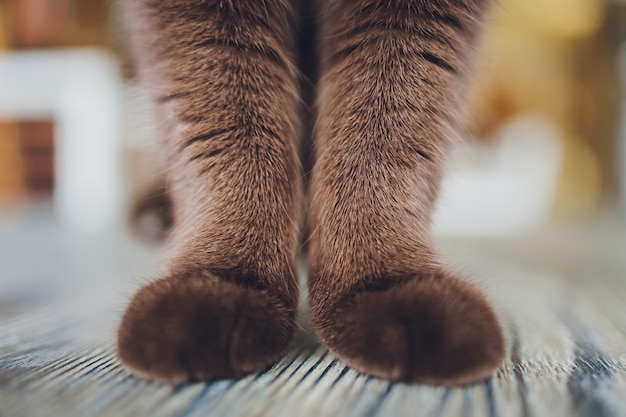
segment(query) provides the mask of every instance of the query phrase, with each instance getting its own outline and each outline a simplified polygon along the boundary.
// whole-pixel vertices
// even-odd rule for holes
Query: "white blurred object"
[[[544,118],[532,115],[526,115],[510,121],[501,131],[495,145],[467,144],[453,152],[443,180],[440,195],[433,218],[433,231],[437,236],[511,238],[527,234],[538,228],[548,220],[551,213],[562,161],[563,153],[560,135],[554,125]]]
[[[118,63],[113,56],[100,50],[90,49],[23,52],[0,53],[0,117],[22,119],[53,119],[55,123],[55,179],[54,202],[57,213],[63,222],[75,229],[92,232],[104,231],[121,225],[123,206],[120,135],[121,79]]]

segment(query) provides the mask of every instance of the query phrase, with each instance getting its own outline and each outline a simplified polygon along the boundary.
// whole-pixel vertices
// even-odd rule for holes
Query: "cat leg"
[[[502,330],[498,318],[481,292],[445,269],[435,251],[429,230],[430,219],[459,94],[465,82],[465,67],[474,44],[485,2],[478,0],[368,0],[340,1],[326,0],[321,7],[321,36],[322,72],[319,88],[319,113],[316,129],[316,163],[311,184],[310,213],[311,238],[309,260],[311,317],[322,341],[345,362],[363,372],[395,380],[439,384],[467,383],[489,376],[502,362],[505,350]]]
[[[292,17],[286,1],[278,0],[128,0],[128,15],[133,34],[132,41],[141,77],[154,97],[165,137],[164,148],[168,156],[170,189],[175,220],[171,240],[171,254],[164,276],[143,287],[132,300],[123,317],[118,334],[118,354],[124,366],[137,375],[157,380],[173,382],[202,379],[236,377],[268,367],[287,350],[294,332],[298,290],[294,267],[301,203],[300,172],[296,144],[298,98],[296,74],[292,61]]]

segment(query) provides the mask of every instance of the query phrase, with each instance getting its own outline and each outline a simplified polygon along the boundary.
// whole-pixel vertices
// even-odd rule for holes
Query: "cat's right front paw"
[[[156,281],[144,287],[135,295],[122,319],[118,334],[118,355],[123,365],[137,376],[159,381],[180,383],[187,381],[237,377],[266,368],[283,355],[289,347],[295,328],[295,300],[284,300],[264,289],[250,288],[220,279],[205,271],[198,271],[184,276],[173,276]]]

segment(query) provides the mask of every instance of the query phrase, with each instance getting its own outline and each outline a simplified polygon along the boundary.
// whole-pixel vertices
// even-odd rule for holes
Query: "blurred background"
[[[190,386],[191,391],[162,387],[156,391],[123,376],[114,364],[114,337],[120,315],[139,286],[163,274],[164,246],[153,243],[168,225],[158,213],[159,193],[149,201],[144,198],[164,172],[149,101],[135,79],[125,51],[125,35],[113,0],[0,0],[0,378],[2,411],[41,406],[41,415],[101,414],[146,413],[152,402],[164,416],[188,401],[194,401],[184,414],[202,413],[206,407],[226,413],[240,406],[249,412],[249,401],[222,408],[219,401],[237,396],[258,399],[266,412],[281,386],[296,386],[293,397],[301,401],[310,389],[340,400],[347,413],[342,392],[358,394],[360,412],[374,413],[395,403],[408,409],[450,415],[446,400],[459,407],[476,407],[478,415],[494,414],[545,415],[626,415],[609,405],[623,411],[626,330],[626,0],[496,0],[482,39],[459,140],[450,156],[432,225],[446,262],[485,290],[503,318],[511,343],[511,356],[496,383],[481,384],[464,391],[423,391],[421,396],[346,376],[338,385],[341,367],[326,374],[335,382],[306,384],[318,374],[306,365],[281,374],[293,381],[306,373],[299,385],[278,382],[277,390],[257,390],[247,378],[242,385]],[[367,398],[385,389],[383,404]],[[318,357],[298,348],[312,362]],[[69,412],[53,413],[65,406]]]
[[[451,156],[435,218],[434,230],[441,236],[517,238],[529,235],[555,221],[597,218],[624,219],[626,211],[626,0],[501,0],[493,7],[483,39],[470,94],[463,139]],[[0,211],[7,225],[30,221],[34,213],[45,212],[48,220],[67,230],[90,233],[128,229],[128,220],[139,196],[143,195],[160,172],[149,102],[135,82],[123,56],[123,34],[111,0],[0,0]]]

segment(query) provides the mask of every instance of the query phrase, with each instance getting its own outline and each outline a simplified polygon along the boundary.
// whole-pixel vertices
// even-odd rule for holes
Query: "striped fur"
[[[399,380],[449,384],[470,382],[488,376],[504,358],[504,343],[499,321],[481,293],[443,268],[429,235],[430,216],[468,67],[486,0],[323,0],[313,5],[282,0],[129,0],[128,15],[140,75],[154,97],[170,166],[169,177],[175,222],[170,262],[166,275],[143,288],[133,299],[119,327],[118,350],[123,363],[138,375],[169,381],[239,376],[270,365],[286,351],[294,330],[298,289],[293,265],[301,233],[304,167],[313,166],[307,199],[311,318],[323,342],[347,363],[364,372]],[[316,35],[302,29],[310,19],[302,13],[313,13],[320,32]],[[316,90],[317,115],[301,110]],[[318,68],[301,66],[313,62]]]

